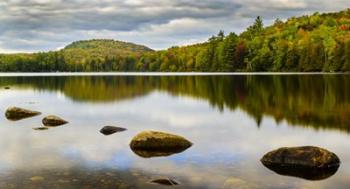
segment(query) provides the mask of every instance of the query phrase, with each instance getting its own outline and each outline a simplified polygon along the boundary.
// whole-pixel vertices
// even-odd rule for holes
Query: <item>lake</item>
[[[343,74],[327,75],[318,74],[312,75],[242,75],[145,75],[127,75],[45,76],[33,77],[29,75],[23,76],[0,77],[0,105],[2,113],[0,120],[0,188],[63,188],[67,189],[74,188],[168,188],[170,187],[150,183],[151,179],[170,178],[181,183],[177,188],[195,189],[264,188],[272,189],[313,188],[350,188],[350,75]],[[260,161],[261,157],[269,151],[282,147],[301,146],[306,145],[317,146],[328,149],[338,155],[342,163],[337,171],[321,179],[307,179],[296,176],[285,176],[268,169]],[[143,158],[130,149],[129,144],[133,136],[145,130],[163,131],[183,136],[192,142],[193,146],[183,152],[163,157]],[[7,120],[4,114],[9,106],[16,106],[42,112],[42,115],[18,121]],[[69,121],[67,125],[42,131],[32,130],[43,125],[41,121],[44,116],[52,114],[59,116]],[[124,127],[128,130],[104,137],[99,131],[105,125]],[[9,90],[4,89],[9,86]]]

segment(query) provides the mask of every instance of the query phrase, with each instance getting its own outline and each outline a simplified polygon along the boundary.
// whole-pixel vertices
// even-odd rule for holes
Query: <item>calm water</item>
[[[153,179],[167,177],[177,180],[182,184],[176,188],[211,188],[215,189],[246,188],[350,188],[350,75],[237,75],[235,76],[85,76],[43,77],[0,77],[0,108],[3,113],[0,119],[0,188],[157,188],[169,188],[148,183]],[[332,177],[319,181],[311,181],[299,178],[279,175],[260,164],[260,158],[266,153],[279,147],[312,145],[326,148],[336,153],[342,161],[340,168]],[[130,150],[129,143],[132,137],[143,130],[158,130],[182,135],[194,143],[192,147],[181,153],[166,157],[150,158],[141,158]],[[4,112],[11,105],[41,111],[44,115],[15,122],[5,119]],[[71,122],[67,125],[45,131],[36,131],[31,128],[41,126],[41,119],[48,114],[58,115]],[[109,136],[102,135],[98,132],[104,125],[113,125],[127,128],[127,131]],[[4,86],[10,86],[11,90],[5,90]]]

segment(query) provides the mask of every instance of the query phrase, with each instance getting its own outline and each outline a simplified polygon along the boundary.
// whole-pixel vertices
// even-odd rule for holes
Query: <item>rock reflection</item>
[[[328,168],[308,168],[304,167],[288,166],[268,165],[263,164],[265,165],[264,166],[278,174],[284,176],[290,176],[304,179],[314,181],[324,180],[329,178],[335,174],[338,170],[339,166],[332,167]]]
[[[171,149],[166,149],[150,150],[146,150],[132,149],[133,152],[137,155],[143,158],[163,157],[171,156],[172,155],[181,153],[187,150],[187,148],[175,148]]]

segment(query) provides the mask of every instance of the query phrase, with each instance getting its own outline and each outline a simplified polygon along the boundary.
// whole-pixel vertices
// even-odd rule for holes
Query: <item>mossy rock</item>
[[[35,111],[30,110],[17,107],[11,107],[7,109],[5,115],[8,120],[15,121],[21,120],[27,118],[33,117],[41,114],[41,112]]]
[[[281,148],[271,152],[267,153],[260,161],[268,168],[281,175],[292,176],[302,178],[309,180],[320,180],[325,179],[335,174],[339,167],[341,162],[337,155],[327,150],[322,148],[309,146],[303,147]]]
[[[48,116],[44,118],[43,118],[42,122],[45,126],[52,127],[60,126],[68,123],[69,122],[59,117],[52,115],[49,116]]]
[[[305,167],[322,168],[332,167],[340,165],[340,159],[333,153],[327,150],[322,148],[309,146],[303,147],[281,148],[280,149],[267,153],[261,160],[263,164],[267,165],[269,164],[288,165]]]
[[[149,157],[166,156],[181,152],[192,146],[192,143],[183,137],[176,135],[167,133],[155,131],[144,131],[135,136],[132,140],[130,144],[131,149],[138,155],[142,157]]]

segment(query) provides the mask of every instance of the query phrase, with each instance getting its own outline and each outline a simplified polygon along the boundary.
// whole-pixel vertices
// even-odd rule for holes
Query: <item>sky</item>
[[[205,41],[220,30],[239,33],[251,24],[257,16],[262,16],[265,25],[271,24],[276,18],[285,19],[292,16],[297,16],[317,12],[331,12],[343,10],[350,7],[350,0],[156,0],[27,0],[0,0],[0,53],[27,52],[33,52],[55,50],[62,48],[73,41],[89,39],[113,39],[142,44],[157,50],[179,45],[186,45]]]

